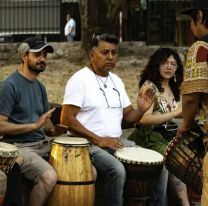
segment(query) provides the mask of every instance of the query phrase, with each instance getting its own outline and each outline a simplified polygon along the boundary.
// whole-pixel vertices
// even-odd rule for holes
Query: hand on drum
[[[154,101],[155,97],[155,91],[152,87],[152,86],[147,83],[142,86],[142,87],[139,91],[137,101],[137,106],[139,110],[140,108],[140,111],[145,112],[150,108]]]
[[[108,148],[114,150],[120,149],[124,147],[124,145],[120,140],[119,138],[105,137],[101,137],[103,138],[100,138],[98,143],[97,145],[102,148]]]

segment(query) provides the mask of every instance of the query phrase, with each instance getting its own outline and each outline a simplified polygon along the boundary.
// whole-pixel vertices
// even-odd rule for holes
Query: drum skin
[[[89,150],[88,145],[71,145],[55,143],[52,143],[52,148],[49,162],[54,168],[57,173],[57,177],[58,181],[49,198],[48,205],[49,206],[92,206],[94,205],[95,189],[91,163],[89,154]]]
[[[185,184],[199,195],[201,195],[202,185],[202,169],[203,159],[205,155],[204,147],[203,144],[202,140],[204,135],[200,129],[196,128],[181,134],[181,133],[177,134],[175,138],[170,142],[165,152],[165,163],[168,170],[177,177],[182,180]]]

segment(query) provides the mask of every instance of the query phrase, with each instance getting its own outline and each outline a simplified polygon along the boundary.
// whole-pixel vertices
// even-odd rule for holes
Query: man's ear
[[[91,61],[94,56],[94,53],[91,49],[89,53],[89,56]]]
[[[25,62],[27,57],[28,57],[29,54],[26,52],[22,52],[21,56],[21,60],[24,62]]]
[[[203,14],[201,10],[200,9],[197,13],[197,20],[201,25],[203,23],[202,18],[203,20]]]

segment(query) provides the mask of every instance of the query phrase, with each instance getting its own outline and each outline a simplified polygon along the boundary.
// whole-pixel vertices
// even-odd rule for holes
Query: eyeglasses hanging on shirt
[[[110,74],[107,76],[105,80],[102,80],[101,76],[100,78],[94,71],[95,76],[99,86],[99,89],[102,93],[105,99],[107,108],[122,108],[121,100],[120,97],[120,93],[116,87],[114,82],[110,75]],[[111,88],[114,93],[115,91],[115,93],[118,98],[116,101],[112,101],[109,99],[114,99],[115,95],[111,93],[112,95],[110,96],[112,97],[107,97],[107,92],[109,95]],[[107,85],[107,81],[110,79],[113,85],[112,89],[111,87],[110,89]],[[101,84],[103,84],[103,89],[101,85]]]
[[[121,102],[120,95],[119,91],[115,88],[113,88],[113,92],[114,91],[117,93],[119,102],[119,105],[117,105],[113,106],[109,104],[109,101],[105,92],[103,88],[102,90],[101,86],[100,89],[99,87],[100,91],[102,91],[104,97],[108,108],[122,108]]]

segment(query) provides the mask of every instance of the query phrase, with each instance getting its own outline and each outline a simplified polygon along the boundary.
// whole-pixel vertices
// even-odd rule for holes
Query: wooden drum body
[[[49,198],[48,206],[93,206],[94,204],[95,188],[91,162],[90,158],[89,153],[88,141],[86,139],[74,137],[58,137],[52,141],[52,146],[50,158],[49,162],[54,168],[57,173],[58,180],[56,185],[52,193]]]
[[[203,144],[202,140],[204,135],[202,131],[198,128],[197,128],[186,132],[182,134],[178,134],[169,144],[165,152],[165,163],[168,170],[177,177],[182,180],[185,184],[199,195],[201,194],[202,186],[202,168],[203,160],[205,153]]]
[[[126,181],[124,189],[124,201],[125,205],[132,206],[146,205],[147,200],[151,197],[154,187],[159,179],[163,166],[163,156],[157,152],[152,150],[139,147],[125,147],[127,148],[120,149],[116,151],[115,156],[124,164],[126,171]]]

